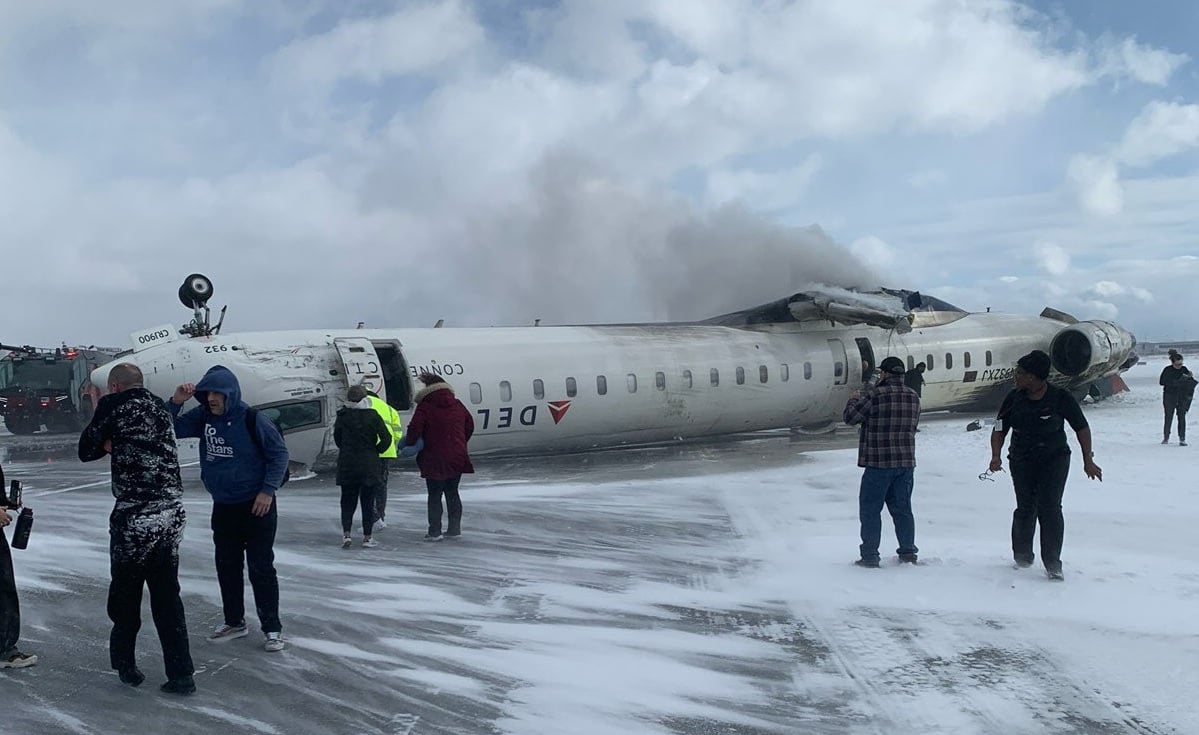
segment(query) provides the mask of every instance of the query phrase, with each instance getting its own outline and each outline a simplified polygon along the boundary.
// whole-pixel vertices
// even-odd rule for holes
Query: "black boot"
[[[119,669],[118,673],[120,681],[130,685],[136,687],[143,683],[145,678],[144,674],[135,666]]]
[[[196,691],[196,686],[192,675],[169,680],[160,686],[160,690],[166,693],[185,695],[190,695]]]

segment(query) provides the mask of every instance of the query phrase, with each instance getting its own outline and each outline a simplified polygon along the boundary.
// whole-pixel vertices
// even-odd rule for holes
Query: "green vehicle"
[[[99,350],[61,347],[51,350],[28,347],[16,347],[0,344],[0,411],[7,429],[14,434],[32,434],[44,428],[50,433],[76,432],[82,429],[90,419],[99,394],[90,381],[90,373],[95,368],[112,360],[112,354]]]

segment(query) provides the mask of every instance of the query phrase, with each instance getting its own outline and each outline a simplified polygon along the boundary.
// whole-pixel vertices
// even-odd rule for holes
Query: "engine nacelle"
[[[1053,367],[1060,373],[1071,378],[1073,383],[1080,383],[1115,374],[1125,365],[1133,351],[1136,341],[1131,333],[1115,324],[1106,321],[1094,320],[1073,324],[1063,329],[1054,336],[1049,350]]]

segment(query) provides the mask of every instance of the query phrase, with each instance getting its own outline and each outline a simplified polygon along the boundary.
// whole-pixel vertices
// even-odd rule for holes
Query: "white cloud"
[[[1124,164],[1130,166],[1144,166],[1165,158],[1199,147],[1199,104],[1181,104],[1170,102],[1155,101],[1148,104],[1129,125],[1122,140],[1115,150],[1115,157]]]
[[[1028,287],[1025,298],[1057,297],[1026,254],[1029,242],[1053,242],[1096,259],[1131,249],[1166,252],[1190,231],[1177,203],[1155,209],[1165,192],[1133,198],[1134,182],[1120,182],[1117,157],[1081,158],[1072,176],[1086,211],[1119,215],[1097,234],[1058,198],[1046,205],[1030,182],[1015,213],[969,209],[969,236],[907,238],[886,231],[922,220],[943,236],[964,199],[999,189],[991,169],[966,178],[968,146],[1043,134],[1051,102],[1112,78],[1158,85],[1178,68],[1178,56],[1133,42],[1064,39],[1046,18],[1003,0],[898,0],[883,4],[634,0],[503,6],[514,11],[493,24],[496,8],[462,0],[368,3],[201,0],[183,6],[151,0],[0,2],[0,117],[16,134],[0,137],[0,207],[8,243],[35,243],[53,255],[67,295],[92,273],[97,292],[134,294],[103,314],[42,314],[45,325],[93,330],[140,326],[149,294],[190,270],[214,267],[220,298],[255,306],[231,312],[237,327],[425,319],[428,302],[454,321],[524,319],[535,306],[544,318],[637,320],[667,314],[699,317],[728,298],[730,309],[775,298],[802,274],[793,257],[801,249],[828,251],[829,280],[852,278],[861,268],[823,232],[782,228],[752,213],[765,210],[789,222],[833,223],[868,261],[974,294],[973,268],[992,286]],[[1150,275],[1076,274],[1080,284],[1115,279],[1130,290],[1153,288]],[[320,281],[322,298],[291,302],[293,283]],[[1018,140],[1012,144],[1011,178],[1033,169]],[[35,252],[4,245],[11,267],[28,268]],[[751,244],[757,257],[729,263],[729,240]],[[365,262],[375,271],[371,297],[351,265]],[[679,286],[658,301],[644,274]],[[714,295],[697,301],[685,282],[705,283]],[[1182,123],[1164,117],[1146,129],[1181,130]],[[1180,150],[1191,139],[1168,131],[1169,150]],[[919,200],[942,211],[913,211]],[[1047,144],[1036,156],[1061,153]]]
[[[1175,71],[1190,59],[1186,54],[1175,53],[1141,44],[1133,37],[1118,38],[1111,35],[1105,35],[1096,43],[1097,70],[1101,75],[1131,79],[1135,81],[1158,86],[1165,86]]]
[[[447,62],[460,60],[478,48],[485,40],[485,33],[462,0],[442,0],[411,5],[385,16],[344,21],[328,32],[292,42],[279,50],[269,62],[272,75],[298,88],[314,87],[320,91],[343,79],[356,79],[372,83],[404,74],[434,71]]]
[[[1050,275],[1064,275],[1070,268],[1070,256],[1062,247],[1050,242],[1043,242],[1036,245],[1034,255],[1039,268]]]
[[[1080,207],[1088,213],[1099,216],[1111,216],[1121,213],[1124,203],[1124,194],[1119,175],[1119,170],[1114,160],[1106,157],[1079,154],[1071,157],[1067,170],[1067,179],[1074,192]]]

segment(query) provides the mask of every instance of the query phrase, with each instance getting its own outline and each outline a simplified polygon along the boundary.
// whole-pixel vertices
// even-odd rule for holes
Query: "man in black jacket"
[[[107,608],[113,626],[110,638],[110,661],[122,682],[138,687],[146,678],[135,664],[135,642],[141,623],[140,613],[143,585],[149,588],[152,614],[161,644],[168,681],[161,686],[163,692],[186,695],[195,692],[194,673],[178,579],[178,552],[185,523],[185,514],[181,499],[183,491],[172,418],[161,401],[143,387],[140,368],[124,362],[109,371],[109,394],[100,399],[93,418],[80,437],[78,453],[84,463],[111,454],[112,491],[116,501],[109,521],[111,577]]]
[[[1064,427],[1068,424],[1074,430],[1082,455],[1084,473],[1090,478],[1102,481],[1102,469],[1094,462],[1090,428],[1079,405],[1069,392],[1047,383],[1051,367],[1051,358],[1043,351],[1035,350],[1017,360],[1014,389],[1008,394],[1000,408],[991,437],[990,473],[1002,470],[1001,452],[1008,433],[1013,435],[1008,458],[1016,499],[1011,530],[1011,539],[1014,561],[1018,567],[1027,568],[1034,562],[1033,541],[1039,523],[1042,562],[1049,579],[1063,580],[1061,555],[1064,533],[1062,500],[1068,475],[1071,455]]]
[[[915,391],[918,397],[922,397],[922,389],[925,383],[923,375],[927,367],[923,361],[916,364],[914,369],[906,372],[904,376],[904,384],[908,387]]]
[[[0,668],[23,668],[37,664],[37,656],[21,652],[17,647],[20,631],[20,611],[10,548],[4,534],[0,531]],[[8,526],[12,519],[0,503],[0,527]],[[0,493],[5,486],[3,471],[0,467]]]

